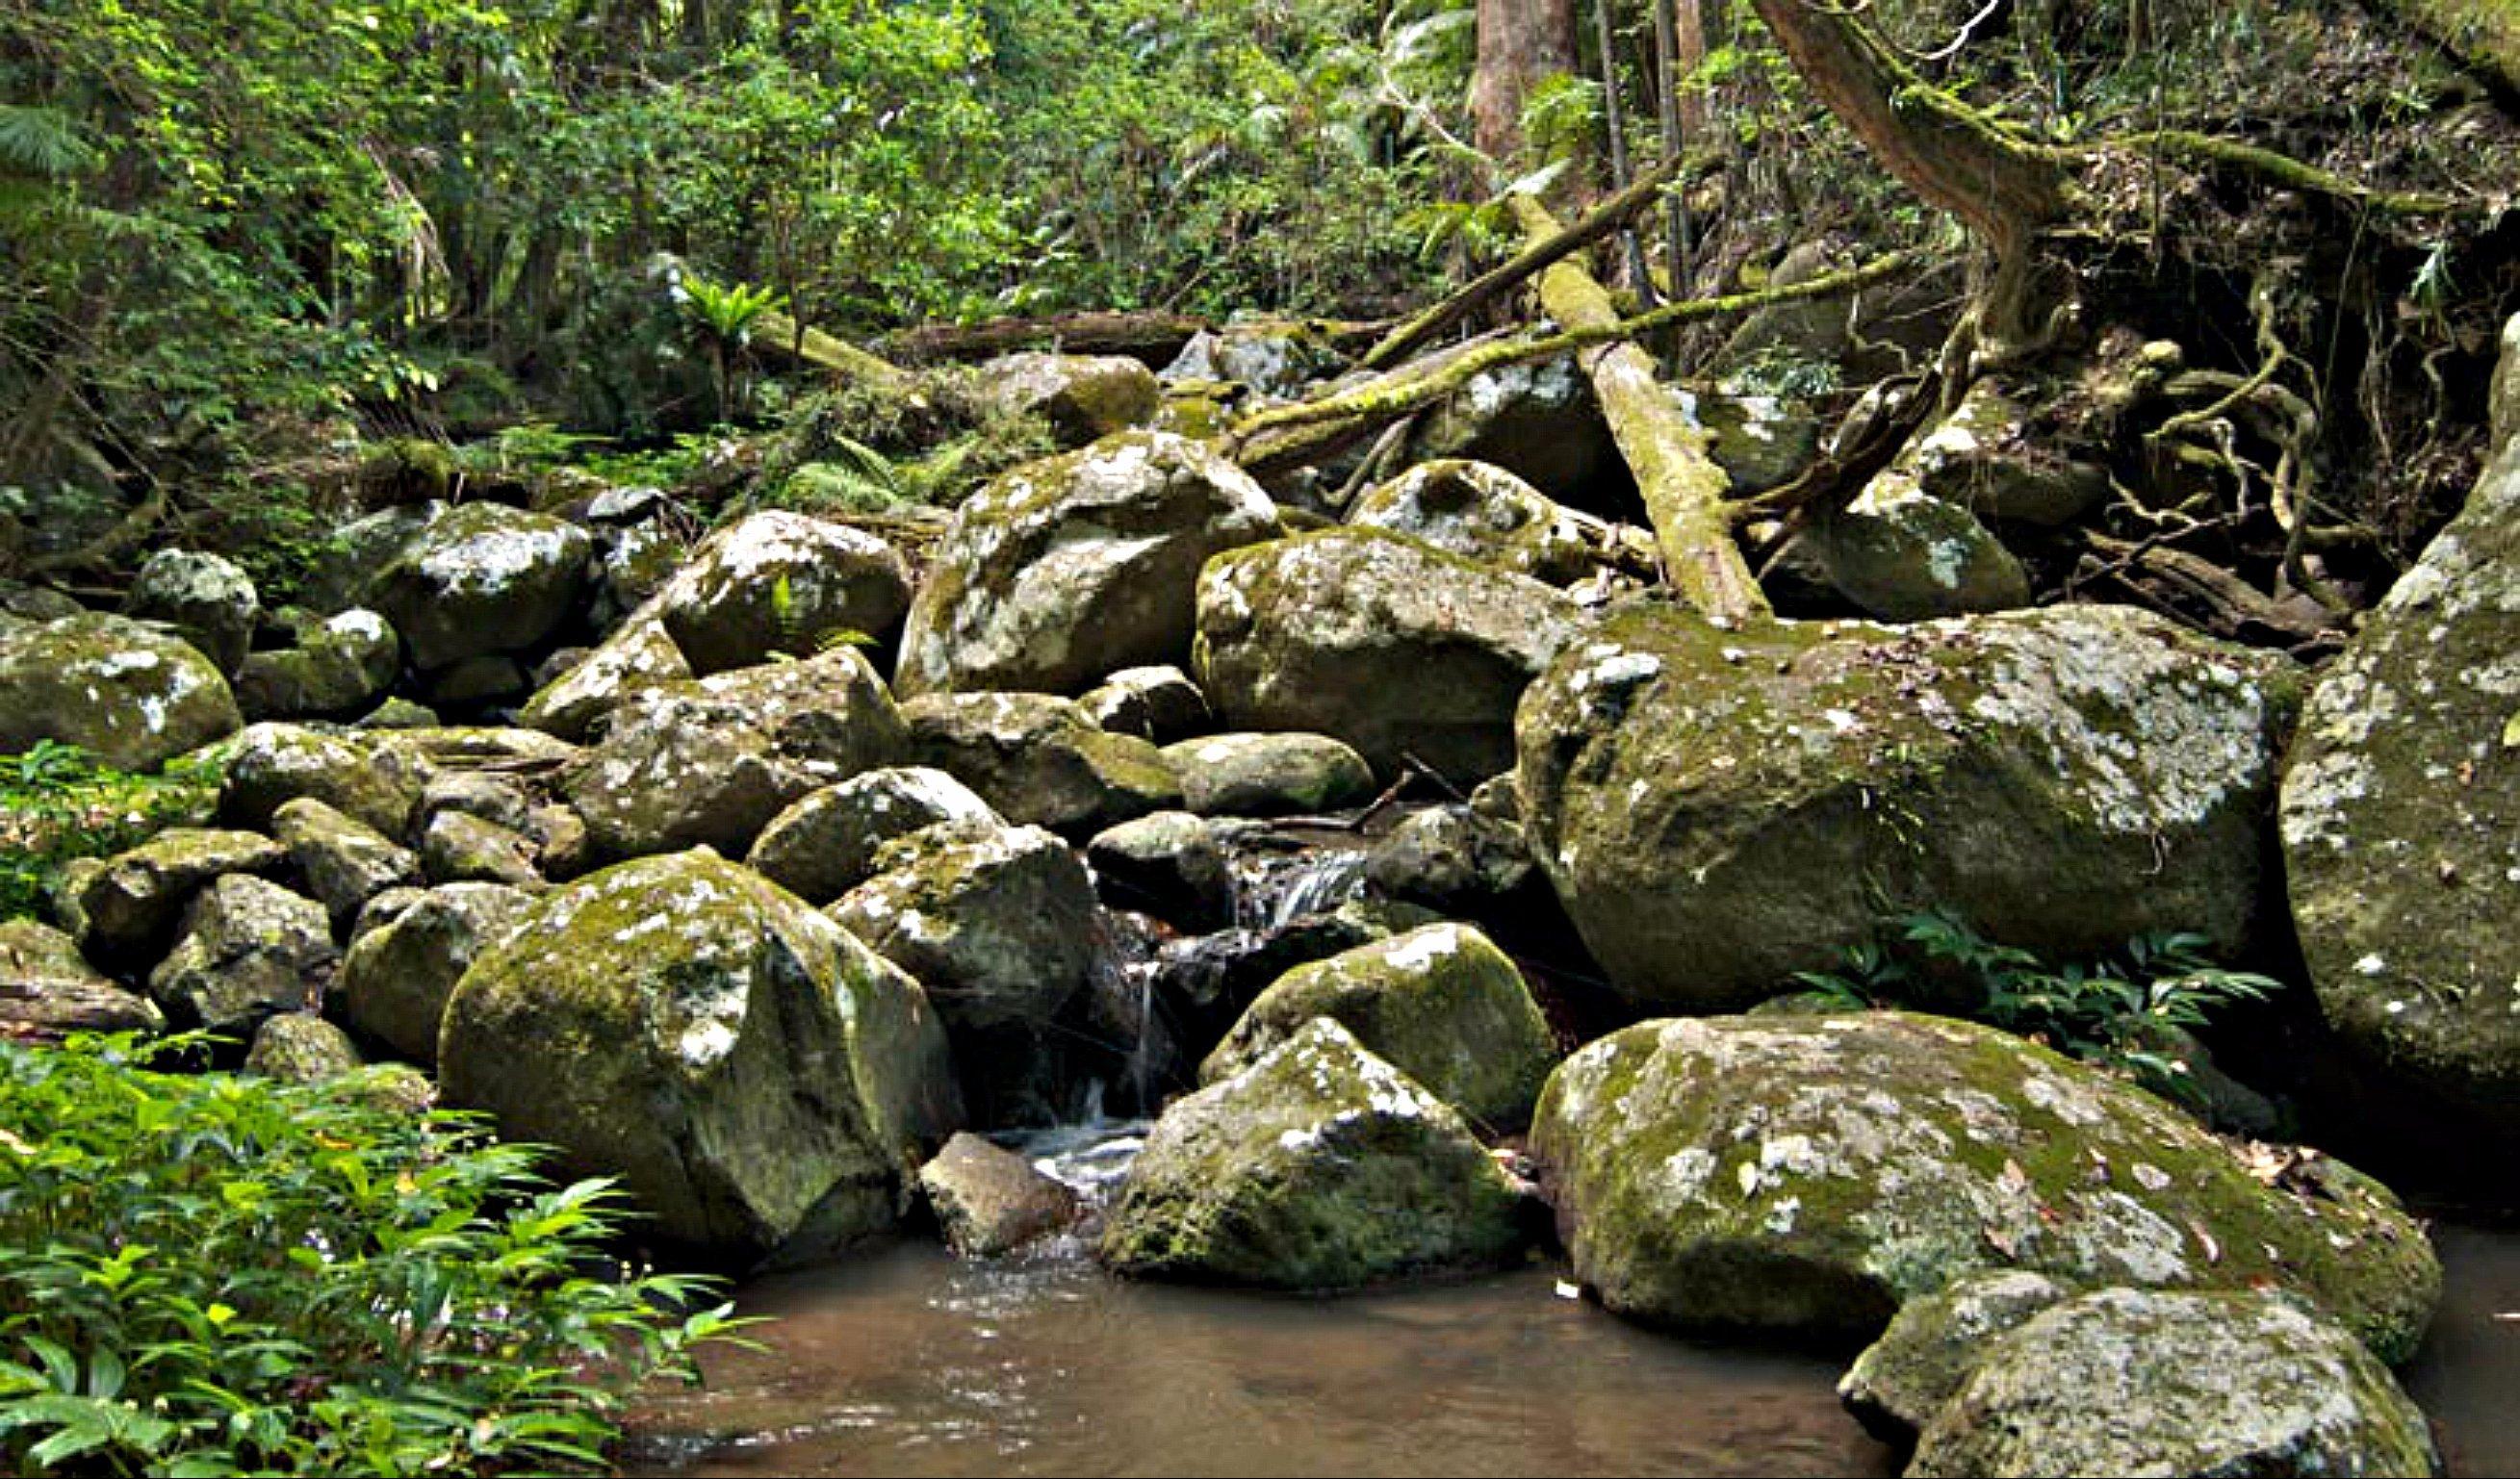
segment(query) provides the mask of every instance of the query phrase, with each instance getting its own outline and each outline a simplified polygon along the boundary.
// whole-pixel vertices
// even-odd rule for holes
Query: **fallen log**
[[[1735,543],[1725,504],[1731,480],[1710,455],[1711,436],[1683,408],[1659,379],[1654,360],[1640,347],[1624,338],[1580,352],[1614,440],[1636,478],[1662,557],[1665,579],[1706,617],[1742,623],[1774,613]],[[1571,331],[1609,330],[1622,323],[1607,293],[1580,262],[1568,259],[1551,267],[1540,279],[1541,301],[1552,317]],[[1536,243],[1557,236],[1558,225],[1537,199],[1517,197],[1512,205],[1528,239]]]
[[[970,325],[932,325],[891,334],[878,341],[885,354],[915,363],[983,360],[1026,349],[1055,347],[1068,353],[1128,355],[1161,369],[1209,325],[1192,316],[1161,311],[1095,311],[1044,317],[1003,318]]]
[[[800,328],[792,318],[774,309],[761,313],[749,346],[756,354],[799,363],[856,381],[886,382],[905,380],[905,372],[884,359],[816,328]]]

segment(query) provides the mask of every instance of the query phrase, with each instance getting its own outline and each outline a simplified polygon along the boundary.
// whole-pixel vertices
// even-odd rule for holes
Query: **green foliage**
[[[2267,998],[2281,988],[2272,977],[2224,968],[2205,956],[2206,938],[2190,933],[2155,933],[2135,938],[2112,957],[2094,961],[2049,961],[2031,951],[1995,943],[1950,913],[1921,911],[1883,921],[1896,940],[1852,947],[1838,971],[1798,973],[1797,979],[1834,1004],[1853,1009],[1901,1005],[1958,1015],[2043,1042],[2062,1053],[2123,1075],[2167,1098],[2193,1100],[2185,1064],[2168,1049],[2227,1008]]]
[[[492,1143],[471,1118],[444,1113],[417,1116],[371,1100],[361,1075],[311,1087],[224,1074],[171,1075],[150,1070],[145,1056],[190,1046],[184,1039],[144,1052],[129,1039],[76,1038],[57,1053],[0,1044],[0,1457],[16,1472],[210,1474],[252,1472],[400,1474],[602,1469],[624,1392],[649,1374],[689,1372],[691,1349],[737,1327],[724,1305],[684,1313],[715,1291],[711,1280],[666,1276],[602,1277],[602,1248],[624,1221],[616,1193],[600,1181],[555,1189],[534,1175],[535,1151]]]
[[[158,775],[134,775],[99,765],[83,749],[40,740],[24,753],[0,756],[0,919],[35,915],[64,866],[75,859],[110,855],[134,845],[166,827],[203,822],[214,810],[220,782],[216,765],[208,761],[172,760]]]

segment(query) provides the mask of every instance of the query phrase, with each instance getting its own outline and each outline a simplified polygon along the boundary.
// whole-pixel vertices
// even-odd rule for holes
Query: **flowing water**
[[[1101,1276],[1075,1245],[998,1265],[962,1263],[928,1241],[899,1240],[826,1268],[761,1279],[743,1291],[742,1309],[777,1320],[760,1333],[766,1351],[713,1353],[705,1390],[660,1397],[635,1425],[634,1469],[676,1475],[1587,1474],[1874,1475],[1896,1473],[1896,1457],[1841,1412],[1831,1390],[1842,1364],[1820,1356],[1695,1341],[1638,1329],[1567,1295],[1557,1269],[1539,1266],[1468,1281],[1325,1301],[1122,1282]],[[2435,1418],[2454,1473],[2520,1475],[2520,1232],[2441,1229],[2451,1283],[2434,1340],[2408,1373],[2409,1387]],[[1040,1164],[1077,1185],[1106,1190],[1124,1174],[1143,1123],[1054,1131],[1026,1145]]]

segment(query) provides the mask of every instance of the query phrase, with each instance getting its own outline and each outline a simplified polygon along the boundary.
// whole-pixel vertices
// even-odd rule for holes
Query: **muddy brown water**
[[[659,1395],[635,1421],[629,1467],[655,1475],[951,1475],[1532,1474],[1889,1475],[1898,1459],[1840,1411],[1832,1390],[1842,1364],[1820,1356],[1699,1341],[1640,1329],[1563,1293],[1560,1269],[1543,1266],[1444,1285],[1317,1301],[1125,1282],[1103,1277],[1073,1248],[1063,1256],[984,1265],[959,1262],[931,1242],[898,1239],[828,1267],[761,1279],[743,1289],[740,1308],[777,1322],[757,1332],[765,1350],[712,1352],[704,1389]],[[2454,1475],[2520,1475],[2520,1229],[2436,1228],[2449,1277],[2446,1298],[2427,1348],[2404,1374],[2432,1418]]]

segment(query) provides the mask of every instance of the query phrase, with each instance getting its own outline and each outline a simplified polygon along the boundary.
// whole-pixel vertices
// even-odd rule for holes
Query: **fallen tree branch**
[[[1041,318],[1003,318],[970,325],[926,326],[890,335],[878,341],[884,352],[912,362],[981,360],[1023,349],[1055,347],[1070,353],[1127,355],[1148,361],[1169,363],[1193,336],[1208,327],[1205,321],[1189,315],[1162,311],[1088,312]]]
[[[1447,329],[1566,256],[1607,237],[1659,199],[1661,187],[1677,173],[1683,160],[1666,158],[1624,190],[1602,202],[1574,224],[1548,240],[1528,246],[1505,263],[1478,277],[1460,291],[1406,322],[1367,352],[1358,362],[1360,369],[1386,370]]]
[[[2110,138],[2092,144],[2056,147],[2049,153],[2060,161],[2082,165],[2111,154],[2155,154],[2196,165],[2213,165],[2244,170],[2283,187],[2320,195],[2389,214],[2444,214],[2461,209],[2463,202],[2454,197],[2424,192],[2383,191],[2271,150],[2226,138],[2184,130],[2164,130]]]
[[[1330,396],[1256,413],[1238,422],[1227,433],[1227,451],[1258,476],[1299,466],[1452,395],[1482,374],[1625,340],[1675,325],[1743,315],[1773,304],[1832,296],[1860,291],[1923,261],[1922,251],[1907,250],[1887,254],[1853,268],[1791,285],[1728,295],[1675,302],[1634,318],[1502,340],[1445,360],[1432,369],[1404,369]]]

